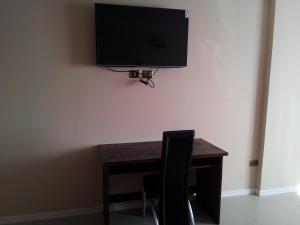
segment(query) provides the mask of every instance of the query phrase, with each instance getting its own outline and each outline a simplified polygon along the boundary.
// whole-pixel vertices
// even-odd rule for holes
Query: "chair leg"
[[[155,225],[159,225],[158,219],[155,208],[154,202],[153,199],[151,203],[152,215],[153,213],[153,218]]]
[[[190,225],[195,225],[195,223],[192,209],[190,201],[188,199],[188,205],[190,217]]]
[[[144,189],[144,185],[142,188],[142,214],[145,218],[146,214],[146,201],[147,201],[146,197],[146,193]]]

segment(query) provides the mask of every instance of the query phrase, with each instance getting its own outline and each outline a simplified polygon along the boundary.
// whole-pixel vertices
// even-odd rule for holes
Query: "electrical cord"
[[[158,72],[159,68],[157,68],[153,71],[152,76],[153,76]]]
[[[150,88],[154,88],[155,86],[155,85],[152,79],[148,79],[148,84]]]
[[[155,86],[155,84],[152,78],[157,72],[158,72],[159,68],[156,68],[152,73],[152,77],[151,78],[147,78],[146,80],[147,84],[150,88],[154,88]]]
[[[152,79],[153,76],[158,72],[159,68],[157,68],[153,71],[152,76],[151,78],[143,78],[139,79],[139,81],[147,86],[151,87],[149,88],[154,88],[155,86],[155,84],[153,80]]]
[[[151,87],[149,88],[154,88],[155,86],[154,82],[153,82],[152,78],[142,78],[138,80],[145,85]]]
[[[122,72],[126,73],[124,72],[130,72],[130,70],[117,70],[110,67],[104,66],[103,67],[113,72],[119,72],[124,73]],[[152,76],[153,75],[157,73],[156,72],[160,69],[158,68],[156,68],[153,72]]]
[[[127,73],[131,70],[117,70],[110,67],[104,66],[103,67],[113,72]]]

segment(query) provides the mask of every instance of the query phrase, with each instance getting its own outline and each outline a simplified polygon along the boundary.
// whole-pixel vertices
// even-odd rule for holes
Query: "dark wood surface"
[[[99,145],[98,148],[99,148],[103,164],[113,165],[116,164],[136,163],[141,162],[141,163],[158,160],[158,162],[161,158],[162,141],[154,141],[152,142],[145,142],[127,143],[113,144]],[[193,153],[193,159],[209,157],[213,155],[215,157],[220,156],[220,157],[228,155],[228,153],[214,145],[209,143],[202,139],[195,139]]]

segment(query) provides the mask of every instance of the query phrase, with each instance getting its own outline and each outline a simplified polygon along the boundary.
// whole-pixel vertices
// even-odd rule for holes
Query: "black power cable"
[[[155,85],[152,79],[150,78],[142,78],[138,80],[145,85],[151,87],[149,88],[154,88],[155,86]]]
[[[155,86],[155,85],[152,79],[149,79],[148,82],[148,84],[150,88],[154,88]]]
[[[151,78],[143,78],[139,79],[139,81],[147,86],[151,87],[149,88],[154,88],[155,86],[155,84],[152,78],[153,78],[153,77],[157,72],[159,69],[160,68],[156,68],[152,73],[152,74]]]
[[[127,73],[131,70],[117,70],[110,67],[104,66],[103,67],[113,72]]]

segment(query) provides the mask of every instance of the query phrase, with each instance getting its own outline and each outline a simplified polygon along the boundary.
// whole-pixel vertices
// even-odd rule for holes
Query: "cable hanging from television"
[[[155,85],[152,79],[150,78],[140,78],[139,81],[147,86],[151,87],[149,88],[154,88],[155,86]]]
[[[152,74],[150,78],[140,78],[139,81],[145,85],[151,88],[154,88],[155,86],[155,84],[152,78],[153,78],[153,77],[157,72],[159,69],[160,68],[156,68],[156,69],[152,71]]]
[[[113,72],[127,73],[131,71],[129,70],[117,70],[110,67],[104,66],[103,67]]]

